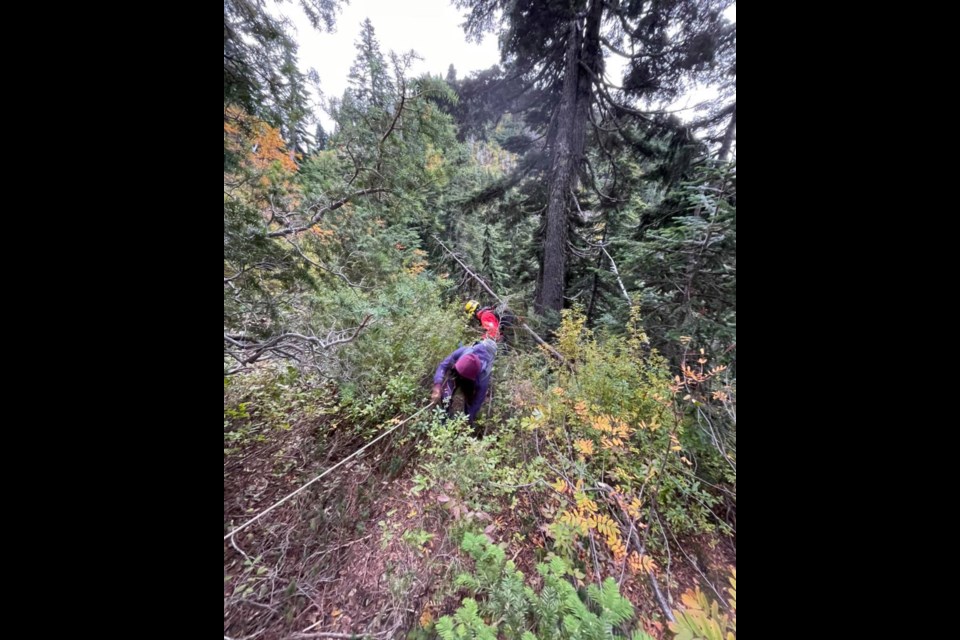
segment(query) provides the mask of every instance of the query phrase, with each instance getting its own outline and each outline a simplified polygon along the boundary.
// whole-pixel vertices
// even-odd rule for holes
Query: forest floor
[[[424,486],[418,474],[416,441],[403,437],[401,429],[224,542],[224,634],[231,640],[368,636],[394,639],[456,610],[464,594],[453,585],[457,574],[470,568],[473,562],[458,549],[457,541],[465,528],[481,529],[492,541],[505,544],[507,554],[535,588],[539,577],[534,568],[550,547],[545,527],[549,510],[537,493],[519,488],[514,494],[499,498],[486,512],[474,511],[454,496],[453,486]],[[224,529],[226,533],[284,497],[327,468],[359,449],[365,442],[329,415],[321,415],[244,439],[240,445],[224,451]],[[673,544],[683,555],[667,559],[665,588],[673,606],[683,591],[698,585],[725,586],[724,569],[736,563],[735,542],[702,536]],[[618,578],[622,593],[633,602],[650,635],[664,638],[665,631],[648,581],[610,567],[595,567],[598,576]]]

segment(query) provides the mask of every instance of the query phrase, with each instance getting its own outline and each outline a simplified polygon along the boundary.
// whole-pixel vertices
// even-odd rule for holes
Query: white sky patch
[[[416,62],[410,75],[417,76],[428,73],[445,77],[450,63],[454,65],[460,79],[471,72],[489,68],[499,62],[497,35],[492,33],[485,36],[480,44],[468,42],[461,26],[466,17],[447,0],[421,0],[402,2],[398,0],[351,0],[336,17],[336,33],[329,34],[314,30],[299,10],[293,11],[291,5],[284,8],[296,27],[301,67],[317,69],[325,97],[341,97],[346,88],[349,70],[357,54],[355,43],[359,38],[362,22],[369,16],[385,57],[391,50],[401,53],[413,50],[424,60]],[[321,111],[319,115],[325,129],[332,131],[334,125],[328,114]]]

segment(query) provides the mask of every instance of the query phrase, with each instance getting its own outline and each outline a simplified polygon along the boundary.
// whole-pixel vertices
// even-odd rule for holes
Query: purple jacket
[[[481,362],[481,372],[475,383],[475,391],[466,408],[467,413],[471,422],[475,419],[486,397],[492,371],[492,367],[496,354],[497,347],[496,342],[490,339],[487,339],[469,346],[460,347],[445,358],[438,367],[433,380],[434,384],[441,384],[448,371],[452,369],[458,359],[472,352]],[[450,380],[443,391],[443,397],[446,398],[453,394],[453,384]]]

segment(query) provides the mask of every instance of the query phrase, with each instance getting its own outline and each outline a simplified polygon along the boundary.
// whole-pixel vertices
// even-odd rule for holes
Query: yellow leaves
[[[443,158],[439,153],[435,153],[428,156],[426,166],[427,171],[432,173],[435,172],[442,167],[443,162]]]
[[[623,559],[626,555],[626,548],[622,541],[618,538],[607,538],[607,543],[614,558],[619,561]]]
[[[615,559],[620,560],[626,555],[626,548],[620,536],[619,526],[611,517],[605,514],[597,515],[596,522],[596,529],[600,534],[605,536],[607,545]]]
[[[608,415],[595,416],[591,421],[591,428],[613,437],[601,440],[605,447],[608,448],[623,446],[623,440],[629,438],[631,434],[631,429],[627,424]]]
[[[417,276],[425,270],[428,265],[428,263],[424,261],[414,261],[406,270],[407,273],[412,276]]]
[[[612,438],[608,438],[605,436],[601,438],[601,443],[605,449],[613,449],[617,448],[622,447],[624,443],[621,439],[616,437]]]
[[[719,606],[716,602],[712,602],[697,588],[695,592],[688,591],[680,597],[684,607],[674,611],[675,622],[669,623],[669,628],[680,638],[704,638],[708,640],[733,640],[735,636],[736,622],[735,618],[731,619],[729,615],[720,613]]]
[[[625,482],[629,482],[636,479],[636,475],[627,470],[622,467],[616,467],[611,471],[611,475],[619,480]]]
[[[730,583],[732,587],[727,590],[731,598],[729,602],[730,605],[733,610],[736,610],[736,568],[732,566],[731,571],[731,575],[729,579],[729,583]]]
[[[576,403],[574,407],[574,410],[576,414],[580,419],[585,420],[587,419],[589,414],[587,406],[585,402],[581,400]]]
[[[645,554],[641,555],[636,552],[632,552],[628,560],[628,565],[633,573],[648,572],[657,573],[658,569],[657,565],[649,555]]]
[[[423,611],[420,617],[419,622],[421,628],[426,629],[433,623],[434,617],[432,612],[428,606]]]
[[[688,613],[693,611],[708,612],[711,608],[711,603],[707,596],[698,587],[693,591],[688,590],[681,595],[681,602],[688,611]]]
[[[626,510],[628,514],[632,518],[636,520],[640,518],[641,515],[642,503],[638,497],[634,497],[630,503],[626,505]]]
[[[574,511],[566,511],[560,515],[557,519],[559,522],[568,524],[577,530],[580,535],[586,535],[590,527],[589,521],[582,511],[578,510]]]
[[[680,443],[675,434],[670,433],[670,437],[671,443],[670,451],[675,451],[673,452],[681,451],[682,447]]]
[[[574,446],[579,452],[585,456],[593,455],[594,451],[594,444],[591,440],[581,439],[575,441]]]
[[[619,536],[619,527],[613,520],[611,517],[605,514],[600,514],[595,519],[596,524],[595,529],[601,534],[608,537]]]
[[[565,394],[565,390],[561,387],[555,387],[551,390],[553,394],[559,397],[563,397]]]
[[[596,502],[589,498],[583,493],[578,491],[574,496],[578,509],[587,513],[594,514],[599,510]]]
[[[727,393],[721,390],[717,390],[712,393],[712,397],[714,400],[718,400],[722,402],[726,402],[729,397]]]
[[[561,324],[555,333],[557,340],[556,346],[559,352],[566,358],[570,360],[578,360],[581,356],[585,347],[585,343],[590,339],[592,332],[585,327],[586,318],[583,313],[574,309],[566,309],[561,312],[562,317]]]
[[[555,482],[549,485],[556,491],[560,493],[564,493],[568,490],[568,486],[565,480],[561,478],[557,478]]]
[[[567,524],[574,528],[581,535],[586,535],[591,531],[595,531],[603,537],[613,556],[617,559],[623,558],[626,554],[626,548],[620,537],[620,530],[616,522],[608,514],[599,514],[589,510],[596,509],[596,504],[585,498],[581,500],[583,506],[573,511],[565,511],[556,519],[560,522]]]
[[[331,617],[336,618],[342,615],[342,611],[336,608],[331,611]]]
[[[613,427],[612,426],[610,416],[606,415],[601,415],[593,418],[591,425],[596,430],[607,433],[612,432]]]

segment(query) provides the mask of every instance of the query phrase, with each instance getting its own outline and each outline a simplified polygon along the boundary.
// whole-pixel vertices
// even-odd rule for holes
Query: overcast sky
[[[423,58],[411,69],[414,76],[426,73],[445,75],[451,62],[461,78],[472,71],[485,69],[500,62],[496,34],[487,35],[480,44],[468,43],[461,25],[464,21],[463,15],[447,0],[351,0],[336,17],[336,32],[331,34],[315,31],[299,11],[293,14],[291,5],[284,5],[284,12],[292,15],[298,34],[300,63],[306,69],[317,69],[325,97],[341,97],[347,85],[347,76],[356,54],[355,43],[358,39],[362,22],[369,16],[385,56],[391,50],[402,52],[413,50]],[[323,112],[321,116],[325,129],[332,130],[332,120]]]
[[[337,16],[335,33],[314,31],[295,3],[281,5],[283,13],[290,16],[296,28],[301,66],[305,69],[315,68],[320,77],[320,85],[325,97],[341,97],[347,85],[347,76],[356,54],[355,46],[363,20],[370,18],[384,54],[414,50],[424,59],[411,69],[414,76],[424,73],[445,75],[450,64],[454,65],[460,78],[474,71],[485,69],[499,62],[497,33],[488,34],[480,44],[467,42],[462,26],[464,15],[447,0],[351,0]],[[619,85],[624,60],[616,55],[607,59],[607,76]],[[671,106],[679,108],[707,97],[710,92],[699,91]],[[331,131],[334,124],[327,113],[320,111],[320,118],[326,130]],[[727,13],[728,18],[736,20],[736,4]]]

